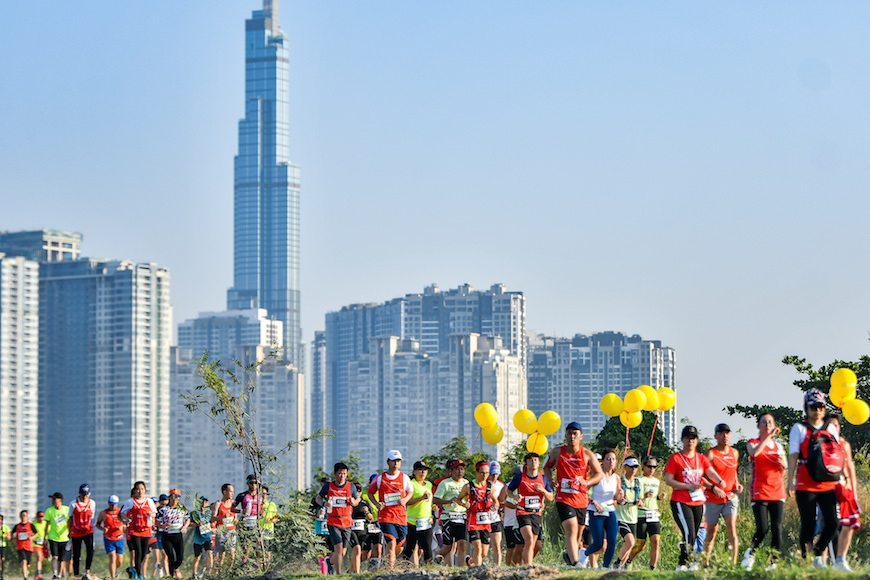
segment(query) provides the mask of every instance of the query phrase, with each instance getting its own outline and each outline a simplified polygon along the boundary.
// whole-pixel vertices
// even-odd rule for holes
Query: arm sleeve
[[[373,480],[372,480],[369,486],[368,491],[369,496],[377,499],[376,494],[380,480],[381,476],[379,475]]]
[[[442,484],[439,484],[435,490],[434,495],[434,497],[436,497],[440,499],[443,499],[444,492],[442,490],[443,488]]]
[[[359,496],[356,489],[356,486],[351,484],[351,494],[352,498],[357,499]]]
[[[327,483],[328,484],[324,484],[318,494],[318,496],[322,497],[323,498],[327,498],[328,496],[329,484]]]
[[[677,467],[675,457],[673,454],[669,459],[666,465],[665,469],[665,473],[671,473],[674,477],[679,479],[677,476]]]
[[[789,447],[788,449],[789,455],[794,454],[800,454],[800,445],[804,438],[807,429],[801,424],[797,422],[792,428],[789,435]]]
[[[129,511],[132,507],[132,499],[131,499],[126,500],[126,501],[121,509],[120,514],[122,514],[126,516]]]
[[[522,479],[522,475],[517,473],[512,479],[507,486],[510,491],[515,491],[519,486]]]
[[[548,492],[552,493],[553,491],[552,487],[547,477],[543,475],[543,483],[545,488]]]
[[[410,478],[408,475],[403,473],[404,487],[405,492],[409,494],[413,494],[413,489]]]

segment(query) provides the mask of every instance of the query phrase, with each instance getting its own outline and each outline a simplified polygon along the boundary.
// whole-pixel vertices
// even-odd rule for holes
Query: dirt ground
[[[482,566],[462,569],[424,570],[414,569],[400,570],[387,574],[376,575],[372,580],[545,580],[556,577],[561,572],[556,568],[536,565],[531,567],[515,568],[498,568],[491,566]]]

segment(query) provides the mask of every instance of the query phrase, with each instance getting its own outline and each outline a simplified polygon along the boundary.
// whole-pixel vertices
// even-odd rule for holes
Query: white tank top
[[[603,516],[615,510],[614,502],[614,498],[617,488],[620,483],[620,479],[618,475],[614,473],[609,477],[605,475],[591,490],[591,500],[588,507],[588,511],[592,512],[596,512],[595,505],[591,502],[593,501],[603,506],[605,510]]]

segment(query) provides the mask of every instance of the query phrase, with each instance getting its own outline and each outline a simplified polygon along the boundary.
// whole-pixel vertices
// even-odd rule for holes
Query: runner
[[[714,437],[717,443],[715,447],[711,447],[705,454],[709,462],[726,483],[726,487],[722,489],[705,479],[703,483],[705,490],[705,520],[708,529],[704,544],[705,564],[709,567],[713,548],[719,527],[719,519],[724,519],[727,538],[731,553],[731,563],[736,564],[739,551],[737,532],[737,518],[739,511],[739,493],[743,493],[743,486],[737,479],[737,471],[739,464],[739,452],[730,446],[731,434],[730,427],[723,422],[715,426]]]
[[[18,558],[21,567],[24,580],[28,579],[31,556],[34,546],[33,539],[37,533],[37,529],[29,520],[29,515],[26,509],[20,512],[20,523],[15,526],[12,531],[12,535],[15,539]]]
[[[625,458],[623,465],[625,475],[620,478],[620,483],[623,500],[616,505],[616,514],[618,525],[618,530],[623,542],[617,557],[616,569],[626,569],[630,555],[636,543],[638,515],[638,508],[643,505],[643,494],[640,482],[636,475],[640,466],[638,459],[634,455],[630,455]]]
[[[46,539],[48,523],[45,519],[45,513],[41,512],[37,512],[36,519],[33,523],[36,530],[36,534],[33,540],[34,546],[34,551],[37,561],[34,571],[34,580],[41,580],[42,576],[42,566],[46,551],[48,547]]]
[[[466,482],[458,498],[459,502],[468,497],[467,525],[468,537],[472,544],[473,550],[473,556],[466,556],[466,565],[470,567],[481,565],[488,552],[491,540],[490,533],[491,512],[498,509],[498,499],[493,495],[492,483],[489,479],[490,473],[490,466],[488,461],[479,461],[475,466],[476,477],[474,482]]]
[[[657,500],[665,498],[665,494],[660,492],[660,480],[654,476],[658,463],[655,457],[647,456],[642,467],[643,476],[638,479],[642,489],[643,504],[638,508],[637,542],[628,560],[629,565],[644,548],[648,537],[650,542],[650,555],[649,564],[651,570],[656,570],[660,553],[660,535],[661,531],[660,516]]]
[[[72,553],[66,548],[69,541],[69,529],[68,524],[70,507],[63,505],[63,496],[59,491],[50,496],[53,504],[45,511],[45,518],[48,523],[47,536],[52,562],[53,579],[64,577],[69,573],[69,561]]]
[[[237,542],[236,517],[233,511],[233,501],[234,489],[231,483],[226,483],[221,486],[222,499],[213,505],[211,523],[216,524],[215,539],[215,551],[217,555],[216,567],[223,567],[226,560],[226,555],[229,551],[229,558],[227,564],[227,569],[233,566],[236,546]]]
[[[368,522],[373,521],[372,514],[372,509],[367,500],[363,498],[363,489],[360,483],[354,482],[353,484],[360,499],[359,503],[353,507],[351,515],[352,521],[351,531],[352,531],[350,544],[352,548],[351,557],[351,573],[359,573],[362,560],[362,549],[366,540]],[[265,504],[264,511],[267,509]]]
[[[623,499],[619,476],[614,471],[616,463],[616,450],[608,449],[603,452],[601,461],[602,477],[592,489],[590,501],[586,511],[590,511],[589,524],[593,540],[591,545],[580,552],[577,566],[585,567],[589,557],[597,553],[604,548],[604,568],[609,568],[615,551],[618,528],[618,524],[615,512],[615,504]]]
[[[334,465],[333,481],[323,486],[316,500],[318,504],[326,507],[328,529],[333,548],[331,559],[336,574],[342,574],[344,556],[351,541],[353,523],[352,518],[353,507],[357,505],[360,500],[355,487],[347,479],[349,469],[346,464],[339,462]]]
[[[142,567],[147,571],[149,556],[153,553],[155,558],[153,578],[161,578],[165,576],[164,571],[168,569],[167,553],[163,545],[163,536],[157,532],[155,528],[148,542],[148,550]],[[167,506],[169,502],[169,496],[166,494],[162,494],[157,498],[152,498],[158,511],[162,508]]]
[[[539,470],[540,464],[540,456],[536,453],[527,453],[524,458],[524,469],[519,476],[515,476],[508,485],[508,489],[518,493],[517,524],[521,532],[524,543],[522,559],[524,565],[531,565],[535,554],[536,546],[542,532],[542,513],[546,501],[552,501],[554,497],[549,481]]]
[[[417,461],[414,465],[413,474],[415,478],[410,481],[413,489],[412,496],[407,505],[407,513],[408,533],[402,556],[410,560],[415,566],[419,565],[418,549],[422,551],[423,563],[429,563],[433,559],[432,550],[433,529],[432,520],[432,508],[433,488],[432,484],[426,480],[429,470],[428,466],[422,461]]]
[[[0,514],[0,578],[2,578],[5,567],[5,555],[8,542],[11,541],[11,530],[4,522],[4,517]]]
[[[258,543],[256,528],[261,509],[261,499],[259,495],[259,481],[255,474],[249,474],[246,479],[247,491],[238,495],[234,510],[240,513],[240,519],[244,528],[244,532],[241,537],[243,541],[244,555],[246,559],[250,556],[250,550],[252,546]]]
[[[278,512],[277,505],[268,498],[269,490],[267,486],[263,485],[259,487],[262,501],[262,509],[260,519],[260,524],[265,552],[265,558],[267,562],[271,562],[271,551],[274,540],[274,534],[275,524],[278,520]]]
[[[561,556],[568,566],[576,566],[586,521],[589,488],[595,485],[602,477],[601,466],[593,453],[581,445],[583,434],[581,426],[578,422],[571,422],[565,427],[565,444],[557,446],[551,450],[543,471],[548,480],[556,483],[555,502],[565,537],[565,551]],[[556,469],[556,477],[551,473],[554,465]]]
[[[168,504],[158,509],[156,521],[158,534],[162,538],[161,542],[167,558],[167,570],[170,578],[182,578],[180,569],[184,556],[184,534],[188,528],[190,520],[190,515],[184,507],[179,505],[181,494],[179,489],[174,488],[170,490]]]
[[[132,497],[126,501],[121,510],[120,519],[126,525],[130,535],[129,540],[131,551],[131,557],[133,564],[131,572],[135,579],[145,579],[147,572],[144,565],[148,549],[148,542],[152,535],[152,528],[157,509],[155,503],[146,495],[147,491],[145,483],[141,481],[136,481],[131,492]]]
[[[361,550],[361,562],[368,559],[370,569],[375,570],[380,567],[383,551],[384,538],[383,533],[377,522],[378,514],[377,508],[374,507],[370,499],[367,487],[365,487],[362,493],[362,497],[368,505],[371,511],[371,519],[367,518],[366,530],[367,532]],[[369,481],[369,485],[377,478],[378,474],[371,474]]]
[[[125,525],[120,519],[119,497],[115,495],[111,495],[108,499],[108,507],[100,512],[97,519],[96,528],[103,532],[104,545],[105,551],[109,558],[110,579],[115,579],[117,572],[122,566],[124,550],[124,535]]]
[[[442,564],[452,567],[456,565],[456,560],[464,558],[466,554],[466,540],[467,536],[466,519],[467,506],[460,501],[459,496],[467,483],[464,478],[465,464],[460,458],[447,461],[446,470],[449,477],[441,481],[435,492],[433,503],[442,508],[441,523],[444,544],[438,556]]]
[[[834,441],[838,441],[838,430],[824,421],[826,405],[824,394],[817,389],[810,389],[804,396],[805,419],[793,426],[789,436],[788,485],[788,495],[795,494],[801,521],[800,542],[802,556],[806,558],[807,552],[811,550],[814,556],[813,565],[817,568],[826,568],[822,554],[837,531],[838,522],[837,511],[836,481],[815,481],[806,466],[811,433],[827,432]],[[816,506],[820,508],[824,521],[824,526],[817,541],[813,544],[816,521]]]
[[[494,505],[490,515],[491,539],[490,549],[493,555],[493,562],[496,567],[501,567],[502,561],[502,550],[501,545],[504,534],[504,524],[500,515],[499,509],[502,505],[501,499],[499,499],[498,506]],[[499,478],[501,471],[501,467],[498,461],[490,461],[490,481],[492,485],[492,495],[494,498],[501,498],[502,490],[505,489],[505,485]]]
[[[774,417],[768,413],[760,415],[758,422],[759,436],[747,441],[747,450],[752,470],[750,486],[750,496],[755,522],[755,533],[740,565],[749,572],[755,564],[755,551],[771,528],[771,567],[776,567],[775,563],[782,548],[782,524],[786,494],[783,482],[783,474],[787,468],[787,461],[784,447],[774,438],[782,432],[776,426]]]
[[[377,477],[369,486],[369,494],[379,511],[379,525],[386,540],[386,562],[391,569],[394,565],[396,557],[403,545],[407,532],[407,517],[406,504],[410,500],[413,490],[409,477],[399,470],[402,462],[401,452],[397,450],[390,450],[387,456],[388,470]]]
[[[849,549],[854,531],[860,528],[860,508],[857,502],[856,492],[858,488],[858,483],[851,445],[844,437],[840,434],[840,444],[842,448],[845,462],[844,476],[837,484],[836,491],[839,504],[840,524],[841,524],[835,561],[833,569],[851,573],[852,569],[846,560],[846,555]],[[827,418],[839,433],[841,426],[840,416],[836,414],[832,414]]]
[[[213,534],[211,520],[211,512],[209,500],[206,496],[200,496],[195,502],[195,511],[191,513],[191,522],[194,527],[193,542],[193,550],[194,556],[191,580],[195,580],[202,577],[211,570],[213,563],[213,553],[212,546]],[[202,558],[204,552],[205,554],[205,562],[201,571],[199,565]]]
[[[695,571],[699,569],[695,561],[694,547],[703,515],[705,498],[701,483],[702,479],[705,475],[721,489],[726,489],[726,483],[713,468],[706,457],[696,451],[698,440],[698,432],[695,426],[686,425],[681,432],[682,450],[672,455],[665,468],[665,483],[672,488],[671,507],[675,521],[681,532],[680,551],[678,571]]]
[[[521,561],[522,547],[522,538],[516,525],[516,497],[515,493],[509,491],[506,485],[504,485],[499,495],[499,503],[504,506],[504,534],[506,547],[505,556],[505,563],[509,566],[520,565]],[[518,475],[522,473],[522,465],[515,465],[512,476]]]
[[[90,498],[90,489],[87,483],[80,485],[78,497],[70,505],[69,529],[72,543],[72,558],[74,575],[79,576],[81,549],[83,543],[86,550],[86,556],[84,580],[88,579],[94,555],[94,520],[96,509],[95,501]]]

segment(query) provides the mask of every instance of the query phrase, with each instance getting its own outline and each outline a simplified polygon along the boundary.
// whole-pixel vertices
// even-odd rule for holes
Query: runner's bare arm
[[[585,449],[584,454],[586,458],[587,464],[592,473],[590,477],[587,478],[585,484],[589,487],[596,485],[603,477],[603,472],[600,463],[593,452],[589,449]]]

